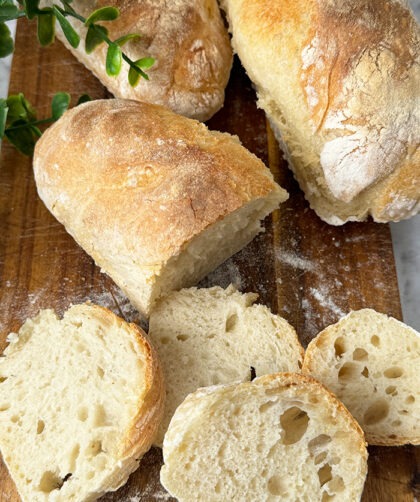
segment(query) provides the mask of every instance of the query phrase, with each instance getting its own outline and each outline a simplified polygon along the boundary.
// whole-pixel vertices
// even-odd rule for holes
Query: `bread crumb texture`
[[[94,500],[109,490],[114,490],[126,482],[130,473],[138,467],[139,459],[149,449],[162,414],[164,393],[161,375],[152,348],[138,328],[123,321],[106,309],[85,304],[71,307],[60,321],[52,310],[41,311],[36,317],[25,322],[18,334],[9,335],[9,344],[0,360],[0,447],[3,458],[24,502],[81,501]]]
[[[333,392],[346,406],[364,429],[367,441],[371,444],[386,445],[420,444],[420,383],[419,374],[420,352],[420,334],[399,321],[370,309],[364,309],[351,313],[335,324],[330,326],[320,333],[309,345],[305,355],[303,371],[315,377]]]
[[[164,465],[161,471],[161,482],[179,501],[224,501],[228,500],[259,501],[331,501],[359,501],[362,492],[367,470],[367,453],[362,431],[350,414],[335,397],[320,384],[311,378],[299,374],[281,373],[261,377],[251,382],[202,389],[188,396],[175,413],[165,438],[163,447]]]
[[[253,293],[240,294],[232,285],[225,289],[219,287],[184,289],[178,292],[173,292],[161,299],[151,313],[149,324],[149,335],[160,356],[165,375],[167,397],[164,416],[156,442],[160,447],[171,418],[177,408],[188,394],[202,387],[250,380],[253,375],[259,376],[282,371],[299,372],[302,364],[303,351],[294,328],[281,317],[272,314],[266,306],[254,304],[258,296]]]

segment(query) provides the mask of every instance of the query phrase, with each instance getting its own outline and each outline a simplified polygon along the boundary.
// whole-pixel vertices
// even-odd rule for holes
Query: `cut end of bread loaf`
[[[164,465],[161,471],[161,482],[178,501],[265,500],[276,501],[317,500],[356,501],[360,499],[367,470],[367,453],[362,431],[350,414],[337,399],[320,384],[311,378],[296,374],[284,373],[260,377],[252,382],[202,389],[188,396],[175,413],[165,438],[163,447]]]
[[[163,382],[155,354],[142,332],[134,324],[128,324],[106,309],[88,304],[72,306],[60,321],[52,310],[41,311],[34,319],[25,322],[18,334],[9,335],[10,343],[0,361],[0,451],[23,501],[33,502],[94,500],[107,491],[116,490],[138,466],[140,458],[150,447],[162,414],[164,394]]]
[[[420,356],[420,334],[411,328],[393,318],[369,309],[365,309],[351,313],[335,324],[330,326],[320,333],[309,345],[305,355],[303,372],[311,374],[338,396],[358,421],[364,430],[368,443],[387,446],[408,444],[420,444],[420,388],[418,375]]]
[[[302,364],[303,351],[295,331],[289,323],[280,317],[272,314],[268,308],[262,305],[253,305],[258,296],[253,293],[240,294],[232,285],[225,289],[216,286],[208,289],[191,288],[171,293],[160,300],[152,311],[149,322],[149,334],[162,362],[166,384],[166,399],[165,412],[155,444],[161,446],[170,421],[176,409],[188,394],[194,392],[200,387],[250,380],[254,372],[256,376],[284,371],[299,372]]]

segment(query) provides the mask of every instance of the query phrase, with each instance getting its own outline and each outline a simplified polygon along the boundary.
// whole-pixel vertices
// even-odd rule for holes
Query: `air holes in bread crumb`
[[[45,424],[43,420],[38,420],[37,424],[37,428],[36,432],[38,436],[40,434],[44,431],[45,427]]]
[[[93,427],[101,427],[107,425],[106,412],[104,408],[101,404],[97,404],[94,410],[93,419],[92,423]]]
[[[49,493],[55,490],[60,489],[63,484],[63,480],[55,473],[51,471],[47,471],[43,473],[43,474],[40,480],[39,486],[39,490],[45,493]]]
[[[369,371],[367,367],[364,367],[362,371],[361,370],[361,375],[365,377],[366,378],[370,377],[369,376]]]
[[[273,495],[278,496],[284,495],[287,490],[287,486],[279,476],[273,475],[268,481],[267,486],[269,493]]]
[[[314,462],[316,465],[321,463],[325,460],[327,456],[327,452],[323,451],[325,452],[322,452],[318,455],[315,457]]]
[[[401,426],[402,423],[401,420],[395,420],[390,424],[394,427],[398,427]]]
[[[308,449],[311,456],[317,455],[318,453],[324,449],[327,444],[331,442],[332,438],[328,435],[322,434],[318,436],[317,436],[308,442]]]
[[[327,483],[332,479],[332,471],[331,466],[327,463],[318,470],[318,474],[320,485],[321,487]]]
[[[167,337],[164,337],[160,338],[160,343],[164,345],[168,344],[170,341],[171,340]]]
[[[237,314],[232,314],[226,319],[225,330],[228,333],[234,331],[238,321],[238,317]]]
[[[5,403],[1,405],[0,406],[0,412],[5,411],[7,411],[10,407],[10,403]]]
[[[9,378],[7,377],[0,377],[0,384],[4,382]]]
[[[98,376],[102,379],[104,376],[104,371],[102,367],[98,366],[97,368],[97,372]]]
[[[377,335],[373,335],[370,340],[372,345],[376,347],[380,347],[380,339]]]
[[[344,480],[339,476],[335,476],[329,483],[328,487],[331,492],[340,492],[344,491],[345,487]]]
[[[403,369],[399,367],[394,366],[394,367],[389,368],[384,371],[384,376],[387,378],[398,378],[402,376],[403,374]]]
[[[338,378],[341,380],[351,380],[357,377],[358,374],[360,370],[358,365],[354,363],[349,362],[344,364],[343,364],[338,373]]]
[[[78,408],[78,419],[83,422],[87,420],[88,416],[88,411],[87,407],[83,407],[85,406]]]
[[[280,418],[280,423],[283,429],[284,433],[282,436],[282,440],[283,444],[287,445],[296,443],[302,438],[306,431],[308,427],[309,417],[305,411],[297,407],[291,407],[282,414]]]
[[[342,337],[338,337],[335,341],[334,344],[335,354],[337,358],[341,358],[344,353],[346,352],[345,343],[344,339]]]
[[[384,399],[379,399],[372,404],[366,411],[363,418],[364,425],[373,425],[382,421],[388,416],[389,412],[389,406],[388,402]]]
[[[268,410],[277,404],[277,400],[273,401],[268,401],[265,403],[261,405],[260,404],[259,411],[262,413],[266,412]]]
[[[353,360],[360,361],[364,361],[368,359],[368,352],[362,348],[356,348],[353,352]]]
[[[177,335],[177,337],[176,337],[178,341],[185,341],[189,339],[189,336],[187,335]]]
[[[87,445],[86,453],[91,456],[96,456],[103,451],[102,448],[102,442],[99,440],[94,440],[90,442],[88,446]]]
[[[398,392],[396,387],[394,386],[388,386],[385,390],[386,394],[394,396],[398,395]]]
[[[405,403],[408,404],[413,404],[415,401],[415,397],[413,395],[409,395],[405,400]]]

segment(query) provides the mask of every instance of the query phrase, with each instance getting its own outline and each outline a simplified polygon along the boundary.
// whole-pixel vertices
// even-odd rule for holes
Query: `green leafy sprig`
[[[121,12],[115,7],[103,7],[94,11],[86,18],[79,14],[71,5],[71,0],[60,0],[60,5],[54,2],[51,7],[39,8],[40,0],[18,0],[18,6],[11,0],[0,0],[0,57],[4,57],[12,53],[14,49],[13,40],[9,29],[5,22],[26,16],[30,20],[37,19],[37,33],[40,44],[46,46],[54,42],[55,36],[55,25],[57,21],[61,27],[64,35],[71,46],[76,49],[80,43],[80,37],[67,18],[77,19],[87,27],[85,42],[85,49],[88,54],[105,42],[108,46],[105,65],[107,74],[114,77],[120,73],[123,60],[129,65],[128,79],[131,86],[137,85],[141,77],[148,79],[147,71],[155,62],[154,58],[146,57],[133,61],[122,51],[122,46],[129,41],[141,37],[137,34],[129,34],[114,40],[109,39],[107,27],[97,23],[105,21],[112,21],[118,18]]]
[[[0,99],[0,139],[5,138],[17,148],[22,154],[30,156],[33,154],[35,143],[42,133],[39,127],[58,120],[68,108],[70,103],[70,94],[63,92],[58,92],[53,97],[51,104],[51,116],[45,119],[39,120],[37,118],[36,111],[22,93],[15,95],[11,95],[6,99]],[[77,103],[77,105],[90,100],[89,96],[85,94],[80,97]]]

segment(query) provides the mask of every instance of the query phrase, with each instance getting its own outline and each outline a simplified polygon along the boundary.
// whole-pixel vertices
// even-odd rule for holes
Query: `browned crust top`
[[[252,200],[265,197],[272,192],[281,190],[273,181],[269,171],[260,160],[240,145],[237,139],[227,134],[209,131],[203,124],[177,115],[162,107],[133,101],[103,100],[85,104],[69,111],[45,133],[37,145],[34,158],[34,169],[39,193],[46,205],[88,252],[111,250],[117,255],[122,253],[140,266],[158,269],[171,257],[179,253],[188,242],[207,227]]]

